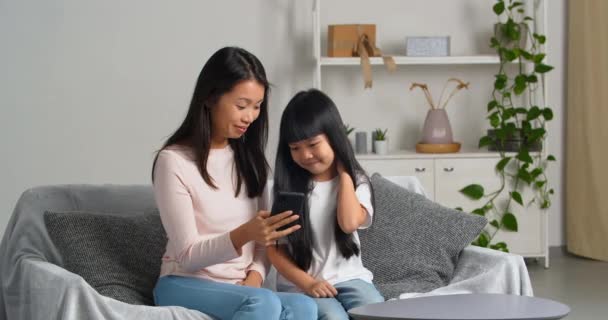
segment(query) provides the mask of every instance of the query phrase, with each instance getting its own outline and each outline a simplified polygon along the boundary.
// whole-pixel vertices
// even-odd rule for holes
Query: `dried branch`
[[[424,92],[425,96],[425,97],[431,108],[432,109],[436,109],[436,105],[435,105],[431,95],[426,84],[422,83],[412,83],[412,84],[410,87],[410,91],[414,89],[415,88],[419,88]]]
[[[439,104],[440,108],[446,109],[445,108],[447,104],[454,95],[459,91],[463,89],[468,89],[470,84],[469,82],[465,82],[457,78],[451,78],[446,81],[446,82],[439,100]],[[441,106],[441,101],[443,97],[444,92],[450,82],[454,82],[458,84],[457,85],[452,91],[444,103]]]

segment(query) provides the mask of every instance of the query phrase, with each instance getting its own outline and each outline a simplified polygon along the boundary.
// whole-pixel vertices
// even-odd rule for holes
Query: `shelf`
[[[376,160],[399,159],[427,159],[434,158],[432,159],[441,158],[499,158],[500,156],[499,152],[495,151],[488,151],[484,149],[464,149],[459,152],[453,153],[443,153],[439,154],[427,153],[418,153],[414,150],[396,150],[384,155],[379,155],[374,153],[360,154],[356,154],[356,158],[359,160]],[[517,155],[515,153],[507,152],[506,154],[513,157]],[[531,152],[532,157],[538,155],[538,152]]]
[[[499,58],[495,55],[475,55],[473,56],[457,56],[435,57],[419,57],[397,56],[393,56],[394,60],[397,65],[457,65],[486,64],[499,64]],[[320,66],[331,66],[360,65],[360,57],[320,57]],[[383,61],[381,57],[372,57],[370,60],[371,65],[382,65]]]

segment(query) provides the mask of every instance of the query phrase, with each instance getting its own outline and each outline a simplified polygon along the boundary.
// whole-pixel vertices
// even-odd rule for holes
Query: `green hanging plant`
[[[514,213],[516,204],[523,207],[537,204],[542,210],[551,207],[551,196],[555,191],[550,188],[546,170],[549,161],[556,161],[555,157],[551,155],[544,157],[540,149],[545,146],[547,137],[546,122],[553,120],[553,112],[550,107],[542,105],[546,101],[538,102],[533,99],[536,90],[543,90],[542,75],[554,68],[544,63],[545,54],[542,49],[546,41],[545,35],[531,32],[530,24],[534,22],[533,18],[526,15],[523,1],[497,0],[493,8],[498,20],[495,26],[495,33],[490,42],[490,47],[495,49],[500,59],[499,71],[496,75],[491,99],[487,106],[488,120],[492,129],[479,140],[479,147],[499,151],[500,158],[495,168],[501,182],[499,188],[489,191],[479,184],[470,184],[459,191],[470,199],[481,201],[482,205],[471,212],[488,217],[489,224],[472,244],[508,252],[508,245],[502,241],[497,243],[492,240],[499,231],[516,232],[519,228],[518,222]],[[523,199],[523,188],[530,188],[533,192],[531,199]],[[501,199],[508,199],[505,203]]]

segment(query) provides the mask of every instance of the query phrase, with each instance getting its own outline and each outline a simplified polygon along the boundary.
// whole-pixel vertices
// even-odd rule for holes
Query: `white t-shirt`
[[[336,215],[338,190],[338,176],[330,181],[316,182],[308,200],[310,222],[313,232],[312,264],[307,273],[317,280],[324,279],[332,285],[354,279],[360,279],[371,283],[373,278],[372,273],[362,265],[361,254],[351,256],[348,260],[343,257],[338,248],[335,239],[335,225],[337,221]],[[361,183],[356,189],[356,194],[359,201],[367,211],[368,215],[366,222],[360,226],[360,230],[371,226],[373,212],[370,189],[368,183]],[[277,274],[277,290],[285,292],[302,292],[299,288],[281,275]],[[356,230],[352,235],[356,244],[360,247],[360,242]]]

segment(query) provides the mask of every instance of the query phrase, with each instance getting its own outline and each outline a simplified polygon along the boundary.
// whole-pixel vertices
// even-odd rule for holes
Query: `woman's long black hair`
[[[234,47],[224,47],[213,54],[206,63],[200,73],[194,91],[188,112],[182,124],[165,142],[161,150],[168,146],[177,144],[186,146],[192,149],[199,170],[205,182],[213,188],[217,188],[212,178],[207,171],[207,162],[211,144],[211,109],[219,100],[222,95],[232,90],[239,82],[247,80],[254,80],[264,87],[264,98],[261,104],[259,116],[249,127],[244,136],[239,139],[229,139],[229,143],[234,152],[237,176],[236,197],[240,192],[243,179],[247,189],[248,197],[253,198],[261,195],[266,184],[269,166],[264,153],[268,135],[268,106],[269,84],[267,80],[265,71],[260,61],[252,54],[242,48]],[[154,167],[158,157],[157,152],[152,169],[152,180],[154,180]]]
[[[295,163],[291,155],[288,144],[311,138],[320,134],[325,134],[335,155],[335,161],[340,161],[356,187],[361,181],[362,176],[369,184],[369,179],[356,159],[351,145],[346,134],[344,125],[337,108],[333,101],[324,93],[315,89],[310,89],[296,94],[290,101],[283,112],[280,125],[280,134],[275,166],[274,179],[274,195],[276,200],[278,191],[290,191],[310,194],[313,187],[312,174]],[[304,212],[300,213],[302,228],[288,236],[289,248],[288,254],[296,264],[303,270],[309,270],[312,260],[312,229],[310,223],[308,201],[305,201]],[[347,259],[354,255],[359,255],[360,251],[351,234],[345,234],[338,224],[336,214],[335,229],[335,239],[340,253]]]

